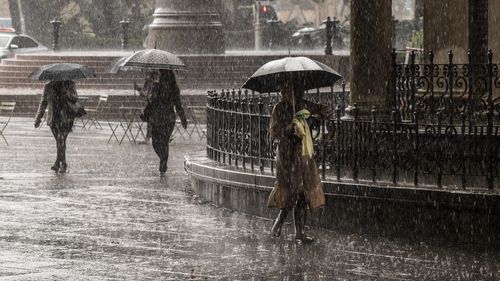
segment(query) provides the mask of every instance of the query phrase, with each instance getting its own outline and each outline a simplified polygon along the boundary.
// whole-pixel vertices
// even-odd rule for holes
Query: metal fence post
[[[399,110],[395,107],[392,112],[392,121],[393,125],[392,140],[393,141],[392,146],[393,151],[392,160],[393,171],[392,172],[392,182],[395,186],[397,184],[398,172],[397,168],[398,164],[398,137],[397,132],[400,121]]]
[[[487,163],[487,189],[493,189],[494,185],[494,170],[495,168],[493,164],[493,130],[494,102],[493,104],[493,85],[494,81],[493,64],[492,60],[493,58],[493,53],[491,49],[488,52],[488,96],[487,101],[488,101],[487,124],[487,138],[486,149],[487,153],[486,157]]]
[[[452,50],[450,50],[448,54],[448,73],[449,101],[449,108],[450,112],[449,121],[449,125],[453,125],[454,102],[453,97],[453,89],[455,65],[453,63],[453,57],[454,55]]]
[[[372,181],[375,182],[377,181],[377,171],[376,167],[378,151],[377,144],[377,138],[376,117],[376,110],[375,106],[372,106],[371,113],[371,125],[370,136],[373,150],[372,154],[373,158],[373,162],[371,163],[372,177]]]
[[[360,146],[359,148],[360,130],[358,124],[358,120],[359,110],[356,103],[355,104],[354,102],[352,112],[353,110],[352,129],[352,145],[351,143],[353,154],[354,154],[353,159],[352,174],[353,172],[353,181],[358,182],[359,165],[358,160],[359,162]]]
[[[420,142],[419,133],[420,135],[419,128],[419,116],[418,109],[415,109],[413,114],[414,126],[414,158],[415,156],[414,163],[415,164],[414,171],[414,186],[418,187],[419,183],[419,172],[420,164],[419,166],[420,156]]]
[[[56,17],[50,22],[53,26],[53,40],[52,47],[53,51],[57,51],[60,49],[59,46],[59,33],[62,22]]]
[[[130,23],[129,19],[125,17],[124,19],[119,22],[120,24],[122,33],[121,48],[125,50],[126,48],[127,50],[129,42],[128,37],[128,28],[130,24]]]
[[[328,16],[326,21],[322,21],[325,25],[325,35],[326,39],[325,54],[328,55],[332,55],[332,26],[333,22],[332,22],[330,17]]]
[[[263,104],[262,93],[259,92],[258,103],[258,141],[259,139],[258,148],[258,155],[260,172],[263,173],[264,171],[264,160],[262,159],[264,138],[265,134],[264,135],[262,126],[263,110]]]
[[[248,90],[245,90],[243,100],[241,101],[242,117],[242,139],[241,143],[242,159],[242,165],[243,169],[246,169],[246,157],[245,152],[246,154],[245,148],[245,144],[247,140],[246,135],[247,133],[245,129],[247,128],[246,124],[248,123],[245,120],[248,113]]]
[[[336,137],[336,147],[335,151],[337,155],[336,155],[335,159],[336,165],[336,176],[338,181],[340,181],[341,177],[340,173],[341,171],[340,167],[341,161],[341,152],[340,154],[341,148],[341,126],[342,126],[341,122],[342,110],[340,106],[341,105],[338,105],[336,111],[336,121],[335,123],[336,127],[335,131]]]

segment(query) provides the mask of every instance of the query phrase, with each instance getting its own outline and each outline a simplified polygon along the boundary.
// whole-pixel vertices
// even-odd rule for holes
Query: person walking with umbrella
[[[274,108],[271,117],[269,132],[272,138],[278,142],[278,147],[276,167],[277,174],[274,187],[268,199],[268,207],[281,209],[270,233],[276,237],[280,236],[282,226],[288,214],[293,210],[293,219],[295,230],[295,239],[297,243],[311,242],[312,238],[305,235],[305,227],[307,210],[322,207],[325,203],[325,198],[317,164],[313,157],[312,138],[306,119],[313,115],[324,118],[330,114],[330,110],[325,106],[308,101],[303,99],[303,91],[290,83],[283,82],[281,91],[282,99]]]
[[[153,148],[160,159],[159,170],[161,177],[164,177],[168,167],[167,163],[169,155],[169,144],[171,135],[175,126],[176,118],[176,113],[179,117],[183,128],[187,129],[187,120],[180,99],[180,91],[176,81],[175,76],[172,70],[163,69],[156,71],[151,71],[145,81],[143,89],[135,85],[135,88],[140,91],[141,96],[147,97],[147,104],[141,117],[142,120],[149,123],[151,127],[152,141]]]
[[[45,84],[43,94],[39,105],[34,124],[35,128],[39,127],[41,123],[41,119],[45,113],[45,111],[48,107],[46,122],[51,129],[53,135],[56,141],[57,155],[55,162],[51,169],[58,173],[65,173],[68,166],[66,160],[66,140],[68,135],[72,130],[75,117],[80,117],[85,113],[83,108],[78,102],[78,97],[74,81],[71,79],[78,79],[93,76],[93,72],[81,65],[77,64],[55,64],[43,66],[35,71],[30,75],[30,79],[45,80],[52,80]]]
[[[314,115],[320,118],[325,118],[331,114],[331,110],[326,106],[308,101],[303,98],[304,91],[308,89],[332,86],[341,76],[331,68],[323,64],[304,57],[289,58],[268,62],[257,70],[252,76],[242,87],[262,92],[273,92],[280,91],[282,98],[272,111],[269,132],[270,136],[278,143],[276,165],[277,172],[274,187],[269,196],[267,204],[269,208],[279,208],[280,211],[271,229],[271,234],[276,237],[280,236],[283,224],[288,214],[292,211],[295,231],[295,241],[300,244],[314,241],[305,232],[307,210],[322,207],[326,203],[318,168],[314,156],[313,146],[311,134],[307,121],[310,116]]]
[[[139,71],[148,70],[143,88],[134,83],[134,90],[138,90],[141,96],[147,98],[147,104],[140,118],[151,127],[152,143],[154,149],[160,160],[159,170],[161,178],[165,176],[169,154],[169,144],[171,135],[175,127],[176,117],[176,113],[179,117],[183,128],[187,129],[187,122],[180,98],[180,91],[173,70],[186,70],[184,63],[175,55],[167,51],[154,49],[146,49],[118,59],[111,63],[108,67],[109,73],[117,73],[121,71]]]

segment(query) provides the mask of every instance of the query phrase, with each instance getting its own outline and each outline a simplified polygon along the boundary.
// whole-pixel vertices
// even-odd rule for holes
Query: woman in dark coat
[[[39,106],[34,125],[36,129],[40,126],[42,118],[48,106],[46,120],[46,124],[50,127],[56,141],[57,153],[56,161],[51,168],[53,171],[61,173],[65,173],[67,169],[66,157],[66,140],[68,135],[72,130],[74,122],[74,117],[69,115],[68,102],[75,103],[78,99],[74,81],[66,81],[51,81],[45,84],[43,94]]]
[[[169,70],[152,71],[145,81],[143,89],[136,87],[140,94],[147,97],[147,105],[141,118],[151,126],[153,148],[160,159],[159,172],[160,170],[160,176],[164,177],[167,170],[167,163],[169,155],[169,144],[171,135],[175,127],[176,115],[178,115],[184,128],[188,127],[183,107],[180,100],[180,92],[173,71]]]
[[[312,115],[316,115],[320,117],[326,117],[329,113],[329,109],[325,106],[302,99],[303,92],[285,84],[281,90],[282,99],[273,109],[269,131],[272,138],[278,141],[277,162],[276,166],[277,174],[274,187],[268,199],[268,207],[281,209],[270,233],[277,237],[281,235],[281,228],[288,213],[293,210],[296,243],[311,242],[312,238],[305,236],[305,227],[307,209],[314,209],[324,206],[325,199],[317,165],[313,156],[303,154],[302,139],[298,133],[299,129],[294,119],[296,113],[305,109]]]

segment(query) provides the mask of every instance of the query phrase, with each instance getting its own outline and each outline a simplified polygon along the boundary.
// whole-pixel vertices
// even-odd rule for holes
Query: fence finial
[[[454,57],[453,52],[452,50],[449,50],[448,54],[448,58],[449,64],[452,64],[453,62],[453,55]]]

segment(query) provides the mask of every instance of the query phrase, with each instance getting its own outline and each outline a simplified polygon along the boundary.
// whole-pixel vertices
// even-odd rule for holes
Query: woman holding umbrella
[[[147,98],[147,104],[141,117],[143,121],[147,122],[151,129],[153,147],[160,160],[159,171],[162,178],[167,170],[167,164],[169,153],[169,147],[170,137],[175,127],[176,113],[181,120],[182,126],[186,129],[187,123],[183,108],[180,99],[180,91],[174,75],[173,70],[186,70],[184,63],[175,55],[166,51],[154,49],[146,49],[118,59],[109,66],[108,71],[112,73],[117,73],[120,71],[138,71],[147,70],[148,72],[142,89],[134,83],[134,90],[138,90],[141,96]]]
[[[32,72],[29,77],[34,80],[51,80],[44,87],[44,91],[38,109],[34,124],[36,129],[41,125],[41,120],[48,106],[46,120],[46,124],[50,127],[56,141],[57,153],[56,161],[50,169],[60,173],[65,173],[67,169],[66,154],[66,140],[68,135],[72,130],[75,117],[79,117],[86,113],[83,107],[79,104],[75,84],[72,80],[93,77],[94,75],[93,71],[82,65],[69,63],[60,63],[56,64],[45,65]]]
[[[312,115],[324,118],[331,114],[331,110],[326,106],[304,100],[303,95],[305,90],[324,87],[330,87],[342,76],[326,65],[305,57],[289,57],[268,62],[258,69],[242,87],[260,92],[281,92],[282,100],[274,107],[271,117],[269,132],[271,137],[278,143],[276,166],[277,174],[273,189],[268,197],[268,207],[281,209],[271,229],[271,234],[276,237],[280,236],[283,224],[289,212],[293,211],[293,215],[295,230],[295,239],[297,243],[311,242],[312,238],[305,235],[305,227],[307,210],[322,207],[325,203],[325,198],[317,165],[314,159],[313,147],[311,133],[306,120]]]
[[[40,126],[42,118],[48,106],[46,122],[51,129],[53,135],[56,141],[57,153],[56,161],[51,168],[53,171],[61,173],[65,173],[67,168],[66,157],[66,140],[68,135],[72,130],[74,122],[74,116],[68,113],[67,106],[68,102],[75,103],[78,99],[74,82],[70,80],[63,81],[51,81],[45,84],[41,102],[40,102],[34,125],[36,129]]]
[[[305,235],[306,214],[308,209],[315,209],[321,207],[325,204],[325,199],[317,165],[313,157],[311,134],[306,119],[313,115],[324,118],[330,114],[330,110],[326,107],[303,99],[303,91],[290,83],[284,82],[281,91],[282,99],[275,107],[272,113],[269,131],[272,138],[278,141],[278,147],[276,168],[277,174],[274,187],[268,199],[268,207],[280,208],[280,211],[271,231],[272,236],[279,237],[283,223],[289,212],[293,210],[293,219],[295,230],[295,239],[297,243],[311,242],[312,238]]]
[[[151,127],[153,148],[160,159],[159,169],[161,177],[164,177],[167,170],[167,165],[169,154],[169,144],[171,135],[175,126],[176,114],[179,116],[182,125],[185,130],[187,126],[187,122],[180,98],[180,91],[176,82],[175,76],[172,70],[162,69],[158,71],[151,71],[145,81],[143,89],[134,84],[135,89],[139,91],[141,95],[147,97],[147,104],[141,117],[144,121],[149,123]]]

